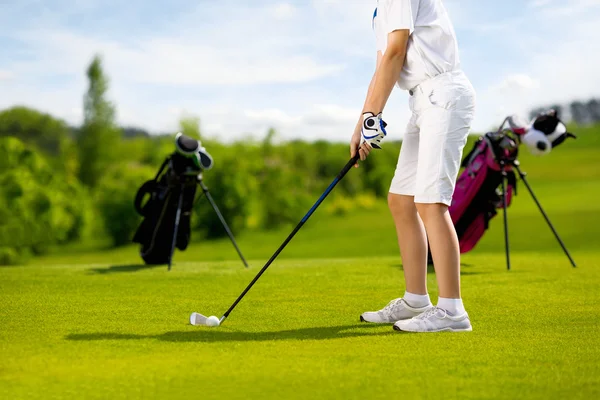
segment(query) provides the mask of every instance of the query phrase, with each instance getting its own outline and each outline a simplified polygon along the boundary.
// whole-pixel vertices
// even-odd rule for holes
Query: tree
[[[530,111],[529,116],[530,120],[532,120],[536,118],[539,114],[544,113],[550,110],[555,110],[559,118],[563,118],[564,116],[564,106],[563,106],[559,104],[554,104],[554,105],[543,107],[538,107]]]
[[[31,254],[43,254],[49,247],[88,237],[94,228],[95,220],[90,195],[76,182],[71,182],[62,174],[56,171],[40,151],[13,137],[0,138],[0,265],[21,263]]]
[[[118,147],[118,143],[120,139],[120,132],[115,122],[115,109],[112,103],[105,98],[108,90],[108,79],[104,73],[100,57],[96,55],[87,70],[89,86],[84,98],[84,122],[79,132],[77,140],[80,157],[79,177],[82,183],[90,187],[95,187],[104,172],[109,168],[115,157],[115,151]]]
[[[0,112],[0,137],[12,136],[17,138],[29,145],[33,145],[48,155],[53,156],[59,155],[66,145],[70,135],[70,130],[68,126],[64,121],[55,118],[50,115],[30,108],[20,106],[16,106]]]
[[[144,129],[136,127],[125,127],[123,128],[122,129],[122,133],[124,138],[149,138],[150,136],[149,132]]]
[[[64,121],[37,110],[21,106],[16,106],[0,112],[0,137],[15,137],[32,149],[39,150],[47,158],[51,168],[65,173],[65,178],[71,181],[76,179],[78,167],[78,159],[73,138],[72,128]]]
[[[579,101],[575,101],[570,104],[570,108],[571,114],[573,121],[579,125],[584,125],[589,122],[588,115],[588,111],[586,107],[583,103]]]
[[[187,116],[189,117],[184,117],[179,121],[180,131],[185,135],[192,138],[199,140],[201,139],[200,125],[200,119],[192,116]]]
[[[600,122],[600,102],[596,99],[591,99],[586,105],[588,113],[590,120],[591,123],[596,123]]]

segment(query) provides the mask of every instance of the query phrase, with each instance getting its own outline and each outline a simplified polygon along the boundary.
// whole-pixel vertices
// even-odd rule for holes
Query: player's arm
[[[403,68],[407,50],[408,40],[410,33],[409,29],[399,29],[388,34],[388,43],[386,51],[382,57],[375,74],[372,83],[373,87],[366,99],[365,106],[362,112],[370,112],[376,115],[382,112],[397,81]]]
[[[371,96],[373,92],[375,84],[377,72],[381,63],[383,56],[381,51],[377,51],[376,62],[376,66],[375,71],[369,85],[367,93],[361,114],[365,112],[366,110],[367,105],[367,101]],[[358,125],[362,125],[362,116],[360,117]]]
[[[363,125],[371,127],[369,136],[363,135],[365,139],[365,143],[359,148],[360,160],[364,160],[369,154],[373,146],[378,147],[385,134],[385,124],[381,119],[381,114],[397,81],[404,66],[410,29],[397,29],[389,33],[387,46],[385,54],[378,53],[378,64],[369,89],[365,102],[362,115],[352,140],[351,149],[358,148],[361,136],[356,132],[363,129]],[[356,150],[351,150],[352,157],[356,154]]]
[[[351,142],[351,149],[350,153],[352,158],[356,153],[357,149],[359,149],[361,138],[361,132],[363,120],[363,114],[367,105],[367,101],[371,95],[373,91],[375,84],[375,80],[376,74],[382,59],[382,52],[378,50],[376,58],[376,66],[375,71],[370,82],[364,104],[358,120],[355,129]],[[367,153],[362,148],[358,151],[360,152],[361,160],[365,160]]]

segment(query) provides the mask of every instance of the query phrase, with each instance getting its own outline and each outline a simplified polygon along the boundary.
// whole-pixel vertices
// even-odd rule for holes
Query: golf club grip
[[[338,181],[342,179],[349,171],[358,161],[360,158],[360,156],[357,151],[357,153],[355,156],[351,158],[338,175],[337,177]]]
[[[280,246],[255,277],[230,307],[224,314],[223,317],[227,318],[228,316],[260,277],[267,269],[282,251],[300,229],[338,183],[349,171],[356,163],[360,157],[358,154],[351,158],[348,162],[321,196],[300,222],[288,236],[284,242]]]

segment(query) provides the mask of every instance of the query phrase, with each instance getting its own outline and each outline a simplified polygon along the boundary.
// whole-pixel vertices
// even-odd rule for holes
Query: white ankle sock
[[[466,312],[463,304],[462,299],[455,299],[445,298],[439,297],[437,307],[447,311],[455,316],[462,315]]]
[[[428,294],[422,295],[414,294],[406,291],[403,297],[404,300],[412,307],[419,308],[424,307],[431,304],[430,298]]]

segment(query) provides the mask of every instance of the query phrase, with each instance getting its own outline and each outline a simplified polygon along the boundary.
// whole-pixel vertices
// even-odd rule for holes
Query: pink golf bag
[[[529,124],[524,123],[514,116],[507,117],[497,132],[489,132],[478,139],[473,149],[465,156],[461,166],[465,168],[457,181],[451,205],[449,211],[459,239],[461,253],[469,252],[475,247],[489,227],[490,220],[496,216],[499,209],[503,209],[505,245],[507,264],[507,268],[510,269],[507,209],[516,191],[517,174],[526,187],[555,236],[575,268],[575,263],[566,248],[535,195],[526,178],[526,174],[521,170],[517,159],[519,146],[522,142],[535,155],[545,155],[569,138],[576,138],[567,129],[554,110],[540,114]],[[429,253],[429,263],[433,261]],[[508,129],[503,128],[508,122]]]
[[[518,148],[516,143],[509,135],[494,133],[488,133],[478,139],[473,149],[464,159],[462,165],[465,169],[458,179],[456,186],[452,203],[449,210],[459,239],[461,253],[465,253],[473,249],[482,237],[489,226],[490,221],[504,205],[502,193],[506,193],[506,206],[510,206],[513,193],[516,194],[516,177],[512,167],[512,160],[516,159]]]

